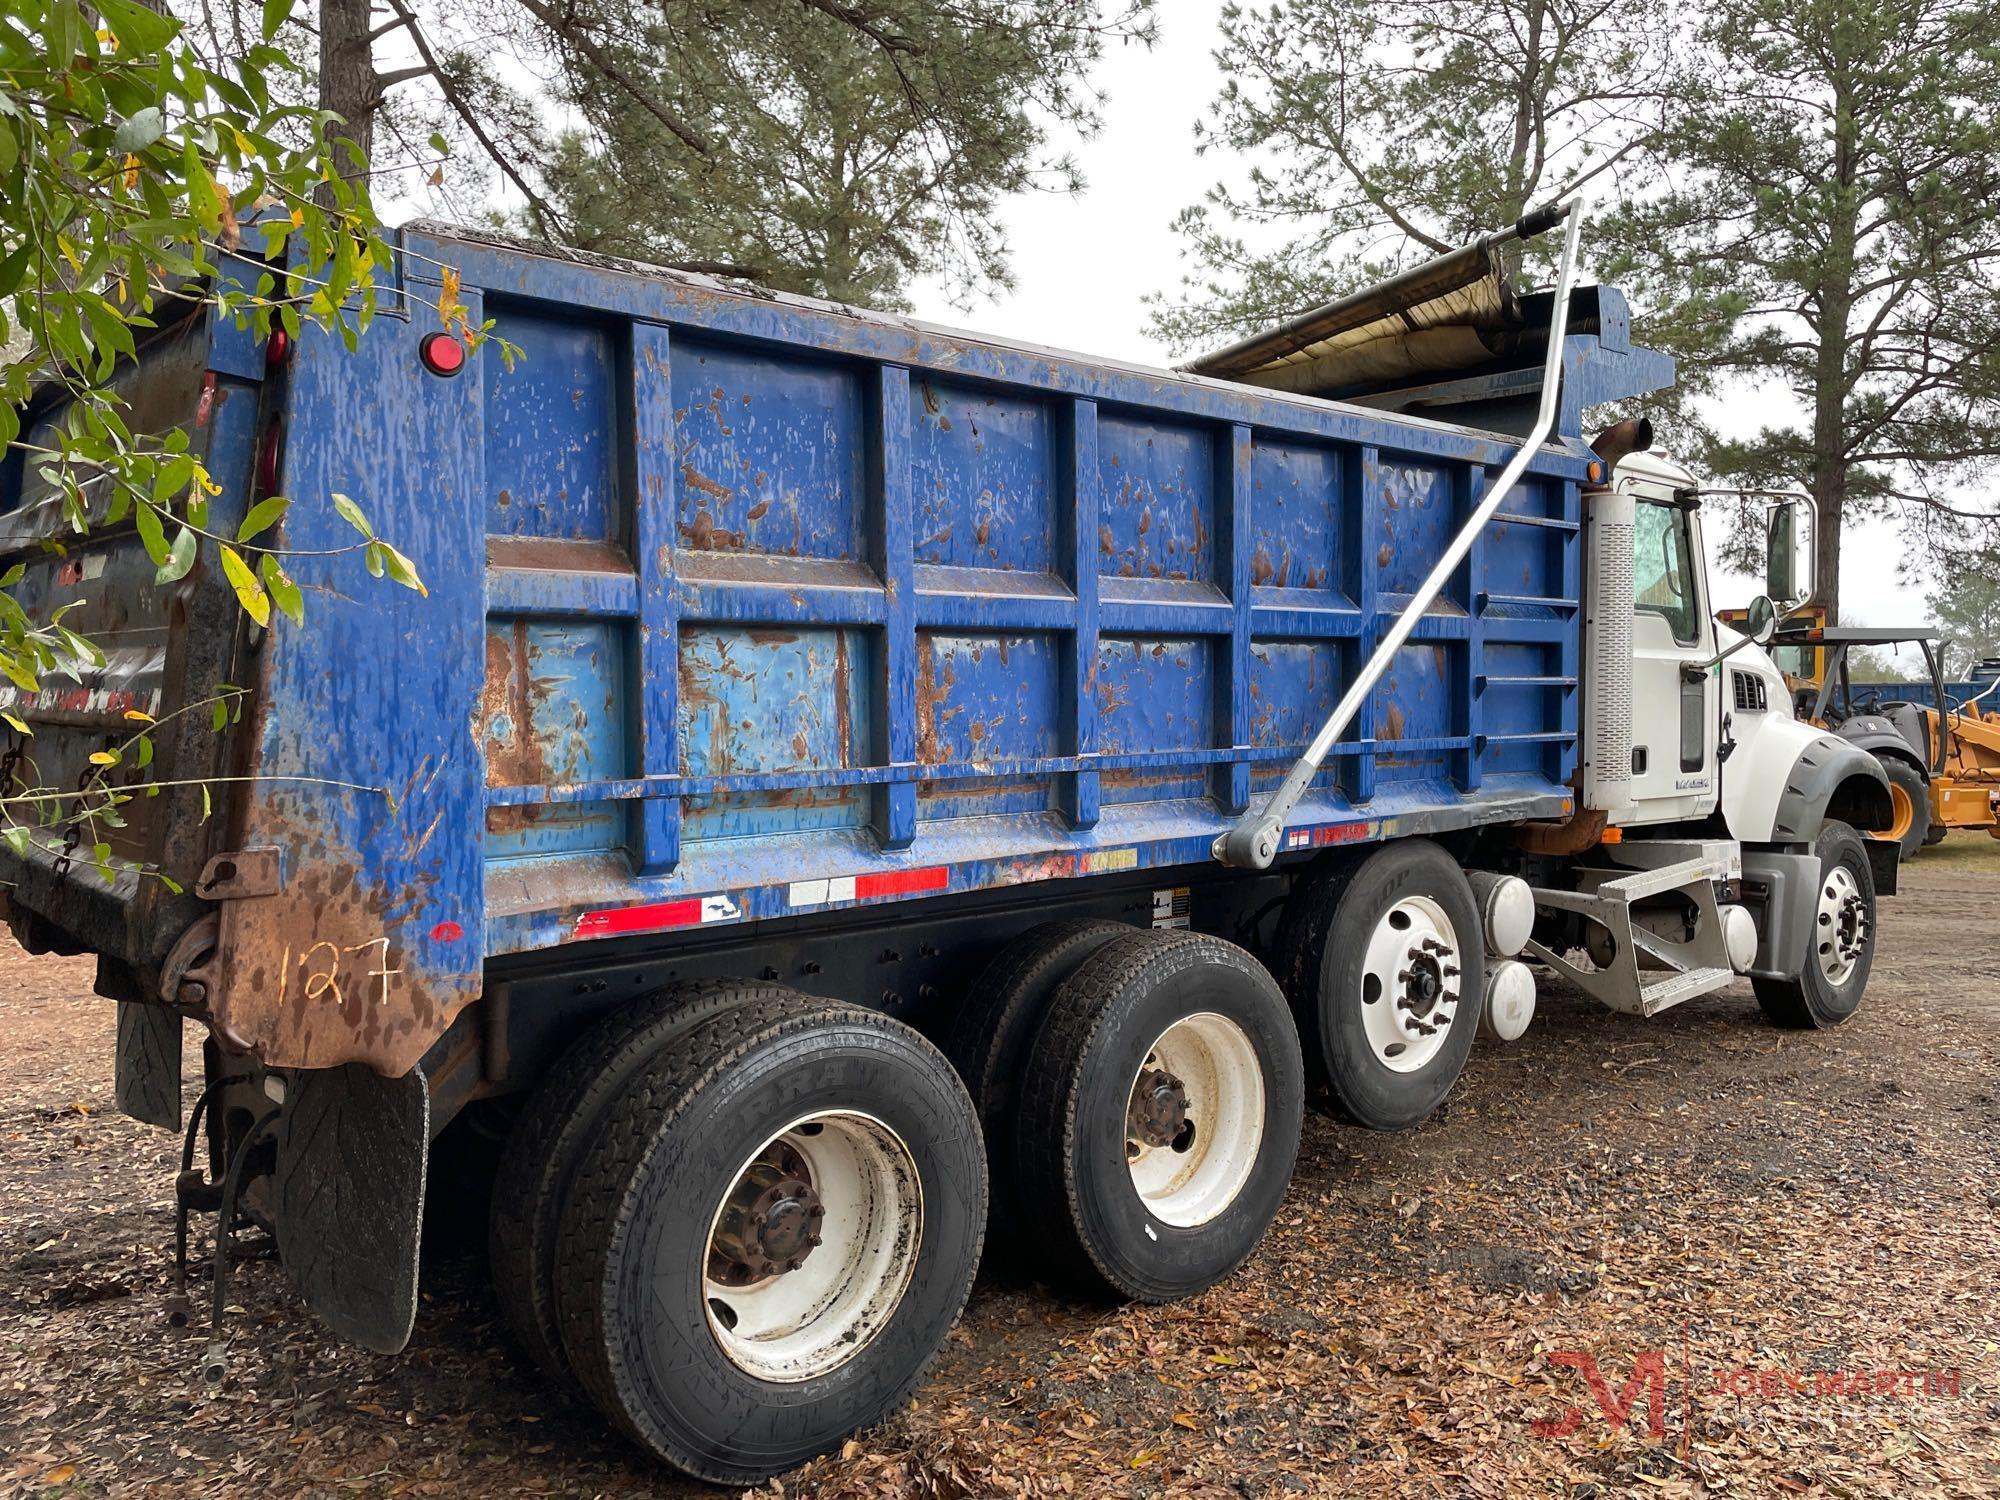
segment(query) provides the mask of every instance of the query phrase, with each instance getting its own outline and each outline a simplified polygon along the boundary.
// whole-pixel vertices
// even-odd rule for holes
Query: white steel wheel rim
[[[1237,1199],[1254,1169],[1264,1135],[1266,1092],[1260,1059],[1247,1033],[1229,1017],[1205,1011],[1173,1022],[1152,1044],[1134,1077],[1127,1112],[1126,1159],[1131,1182],[1147,1211],[1162,1222],[1180,1228],[1196,1227],[1219,1216]],[[1172,1098],[1168,1111],[1180,1119],[1171,1131],[1142,1129],[1137,1118],[1146,1102]]]
[[[827,1374],[856,1357],[893,1317],[914,1275],[923,1232],[922,1183],[911,1151],[896,1132],[871,1114],[829,1110],[806,1116],[777,1132],[746,1158],[712,1213],[703,1269],[703,1299],[709,1328],[724,1356],[741,1371],[760,1380],[793,1384]],[[818,1237],[795,1265],[740,1285],[717,1277],[719,1237],[752,1172],[775,1155],[804,1164],[821,1215],[816,1219]]]
[[[1463,958],[1454,925],[1439,902],[1421,895],[1402,898],[1384,912],[1369,938],[1362,969],[1359,1005],[1366,1039],[1376,1060],[1392,1071],[1408,1074],[1422,1069],[1438,1055],[1449,1036],[1464,989]]]
[[[1846,982],[1868,946],[1870,926],[1865,900],[1851,872],[1842,865],[1823,872],[1817,908],[1814,939],[1817,961],[1823,977],[1834,987]]]

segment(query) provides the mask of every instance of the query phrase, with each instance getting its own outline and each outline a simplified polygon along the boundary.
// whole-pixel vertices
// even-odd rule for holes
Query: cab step
[[[1673,973],[1662,979],[1643,986],[1641,993],[1641,1013],[1648,1018],[1684,1001],[1724,988],[1737,977],[1733,970],[1725,967],[1702,967]]]

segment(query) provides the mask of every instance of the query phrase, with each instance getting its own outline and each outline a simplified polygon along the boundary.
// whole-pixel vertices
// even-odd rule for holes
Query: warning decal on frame
[[[1191,900],[1189,887],[1168,888],[1153,891],[1153,907],[1152,928],[1189,928],[1190,922]]]

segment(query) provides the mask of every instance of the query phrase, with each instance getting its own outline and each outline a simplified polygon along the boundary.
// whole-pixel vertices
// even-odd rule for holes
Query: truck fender
[[[1866,832],[1890,828],[1894,818],[1887,777],[1876,757],[1866,749],[1824,733],[1801,751],[1788,775],[1773,818],[1771,842],[1811,844],[1830,817]]]
[[[1887,829],[1894,821],[1887,776],[1874,756],[1828,732],[1785,716],[1757,716],[1725,765],[1721,807],[1731,836],[1745,844],[1811,844],[1828,818],[1836,818],[1864,831]]]

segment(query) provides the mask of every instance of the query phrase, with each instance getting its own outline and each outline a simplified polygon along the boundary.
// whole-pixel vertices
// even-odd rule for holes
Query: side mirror
[[[1683,662],[1681,670],[1684,681],[1698,681],[1720,663],[1751,643],[1763,647],[1774,639],[1779,623],[1779,609],[1770,597],[1761,594],[1753,600],[1744,612],[1744,618],[1740,624],[1732,624],[1731,629],[1737,633],[1737,638],[1704,663]]]
[[[1774,506],[1768,514],[1766,543],[1767,559],[1767,601],[1782,601],[1787,607],[1802,602],[1812,594],[1811,564],[1814,554],[1813,522],[1815,513],[1811,501],[1804,497],[1790,497]]]
[[[1759,647],[1767,646],[1775,636],[1779,621],[1778,609],[1772,598],[1767,595],[1761,595],[1754,598],[1746,610],[1745,633]]]

